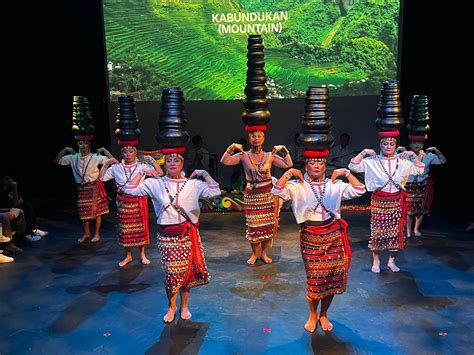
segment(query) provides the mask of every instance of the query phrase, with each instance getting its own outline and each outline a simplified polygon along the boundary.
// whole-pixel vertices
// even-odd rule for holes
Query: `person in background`
[[[204,170],[209,171],[210,155],[207,149],[203,148],[203,140],[200,135],[192,136],[192,148],[189,149],[187,157],[187,167],[186,171],[190,173],[197,169],[200,170]]]
[[[26,201],[19,195],[17,182],[12,179],[11,176],[4,176],[0,181],[0,207],[5,208],[10,208],[14,207],[20,209],[23,213],[26,223],[26,237],[29,241],[34,242],[38,241],[49,233],[38,228],[35,210],[32,204]]]
[[[340,144],[332,148],[329,156],[328,161],[329,165],[332,165],[335,169],[340,168],[346,168],[349,164],[351,160],[356,154],[352,146],[349,145],[350,139],[350,135],[346,133],[342,133],[340,136]]]

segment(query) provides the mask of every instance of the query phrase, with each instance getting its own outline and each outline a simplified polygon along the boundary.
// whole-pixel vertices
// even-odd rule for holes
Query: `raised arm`
[[[333,171],[331,178],[332,183],[334,183],[337,178],[341,176],[345,176],[350,184],[355,187],[363,187],[364,185],[353,175],[352,174],[350,170],[346,168],[341,168]]]
[[[424,167],[424,165],[420,160],[418,156],[415,152],[411,151],[405,151],[401,153],[400,152],[399,157],[402,159],[407,159],[408,157],[412,157],[414,158],[413,163],[418,166],[423,165]]]
[[[376,152],[374,150],[370,149],[363,149],[360,153],[353,158],[351,159],[351,163],[356,164],[360,164],[363,159],[367,156],[375,157],[376,156]]]
[[[112,154],[104,147],[102,147],[97,149],[97,153],[99,154],[103,153],[104,155],[110,159],[110,158],[114,158]]]
[[[156,177],[160,177],[164,175],[164,173],[161,167],[152,156],[146,155],[143,158],[149,165],[153,166],[154,170],[152,174]]]
[[[241,144],[233,143],[226,150],[222,156],[221,160],[220,161],[221,163],[228,166],[235,165],[239,164],[241,161],[241,154],[236,154],[235,155],[236,151],[239,153],[243,152],[243,148]]]
[[[189,179],[191,179],[199,176],[204,178],[207,183],[212,186],[218,185],[218,184],[207,171],[198,169],[197,169],[193,171],[194,172],[190,175]]]
[[[427,152],[430,152],[436,155],[438,159],[438,161],[434,164],[438,163],[439,164],[444,164],[448,161],[447,160],[444,156],[438,149],[434,147],[431,147],[426,149]]]
[[[293,166],[293,164],[291,156],[289,153],[288,149],[283,145],[278,145],[273,147],[273,149],[271,153],[271,160],[273,157],[273,165],[274,165],[280,168],[289,168]],[[282,156],[278,155],[279,152],[281,152]]]
[[[74,149],[69,147],[65,147],[65,148],[61,150],[55,158],[54,161],[55,164],[59,164],[60,159],[67,154],[75,154],[75,153]]]
[[[299,169],[291,168],[284,173],[277,182],[276,186],[280,187],[280,188],[285,186],[288,181],[289,180],[294,176],[299,179],[302,184],[304,182],[304,178],[302,173]]]
[[[105,181],[106,181],[112,178],[112,176],[111,175],[104,178],[104,177],[106,174],[111,165],[119,163],[117,159],[115,158],[110,158],[112,159],[108,159],[103,165],[100,170],[99,177],[100,180]]]

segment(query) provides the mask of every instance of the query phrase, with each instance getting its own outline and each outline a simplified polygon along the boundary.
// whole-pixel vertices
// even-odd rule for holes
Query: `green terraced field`
[[[176,2],[117,0],[104,0],[104,9],[107,52],[111,79],[114,71],[125,66],[131,70],[139,88],[146,87],[147,82],[140,82],[140,68],[144,66],[151,68],[152,76],[151,82],[160,82],[163,86],[178,86],[182,88],[187,100],[195,100],[234,99],[242,96],[245,83],[247,34],[220,36],[216,24],[211,23],[212,13],[239,12],[245,11],[238,1]],[[290,91],[305,91],[309,85],[341,85],[350,81],[357,81],[367,77],[367,73],[356,69],[352,66],[328,63],[309,65],[291,55],[275,34],[265,34],[264,38],[267,74],[274,82],[277,88],[285,88],[285,97],[295,96]],[[342,20],[338,19],[323,45],[328,46],[340,27]],[[115,78],[110,85],[111,91],[120,91],[119,85],[121,78]],[[158,95],[162,88],[155,88],[154,94],[141,99],[159,99]]]

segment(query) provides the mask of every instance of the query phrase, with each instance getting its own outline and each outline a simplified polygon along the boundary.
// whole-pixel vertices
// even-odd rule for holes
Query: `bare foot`
[[[316,330],[318,321],[317,316],[315,317],[310,315],[307,321],[304,326],[304,329],[309,332],[312,333]]]
[[[268,264],[272,263],[272,259],[266,255],[262,255],[261,258],[264,263]]]
[[[126,258],[122,260],[122,261],[117,264],[121,267],[122,267],[126,265],[132,261],[132,257],[126,257]]]
[[[91,239],[91,243],[92,242],[94,243],[99,241],[100,239],[100,235],[93,235],[95,236]]]
[[[247,264],[251,265],[255,264],[256,260],[259,258],[257,257],[259,256],[253,255],[247,260]]]
[[[319,320],[320,325],[321,323],[321,328],[326,332],[334,330],[333,329],[333,325],[325,316],[321,316]]]
[[[86,234],[84,235],[77,239],[79,240],[76,240],[80,243],[81,243],[88,239],[89,237],[90,239],[90,235],[86,235]]]
[[[375,273],[379,273],[380,271],[380,264],[379,260],[378,262],[375,262],[374,260],[372,268],[371,267],[371,271]]]
[[[185,308],[181,308],[180,313],[180,315],[181,319],[185,320],[189,320],[190,319],[192,315],[187,307]]]
[[[141,263],[145,265],[147,265],[151,263],[151,262],[146,256],[142,256],[141,259]]]
[[[166,323],[170,323],[174,321],[174,317],[176,309],[174,309],[170,307],[167,312],[163,318],[164,322]]]
[[[391,264],[389,264],[391,263],[387,264],[388,268],[393,272],[399,272],[400,270],[401,269],[397,266],[396,265],[395,263]]]

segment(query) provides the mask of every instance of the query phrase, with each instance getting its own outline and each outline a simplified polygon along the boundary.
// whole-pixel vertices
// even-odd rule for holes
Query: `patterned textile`
[[[402,250],[405,245],[406,205],[405,207],[406,194],[403,190],[394,193],[390,193],[379,191],[373,191],[371,199],[371,235],[368,246],[372,251],[395,250]]]
[[[248,186],[244,191],[244,208],[247,225],[246,239],[251,243],[259,243],[263,241],[270,240],[276,236],[278,224],[278,219],[280,208],[280,204],[278,198],[271,193],[272,184],[271,179],[266,186],[250,188]]]
[[[429,177],[421,182],[416,182],[407,183],[405,186],[407,193],[407,214],[411,216],[414,215],[424,215],[429,214],[431,207],[433,199],[433,180]]]
[[[303,259],[307,277],[307,287],[306,292],[307,296],[314,300],[318,300],[331,295],[340,294],[346,291],[347,277],[350,265],[350,249],[346,231],[347,223],[342,220],[334,220],[320,226],[303,225],[300,235],[301,254]]]
[[[201,240],[197,226],[187,222],[177,225],[158,225],[158,241],[160,252],[162,259],[162,265],[165,272],[164,284],[167,289],[173,293],[177,292],[182,287],[191,288],[196,286],[200,286],[208,283],[210,278],[205,262]]]
[[[90,220],[94,219],[99,216],[109,213],[107,197],[102,181],[96,179],[95,181],[78,185],[78,190],[77,205],[79,217],[82,220]]]
[[[118,216],[119,224],[118,222],[119,245],[123,247],[137,247],[147,245],[149,244],[148,208],[147,199],[144,195],[143,197],[129,195],[119,190],[116,199]]]

